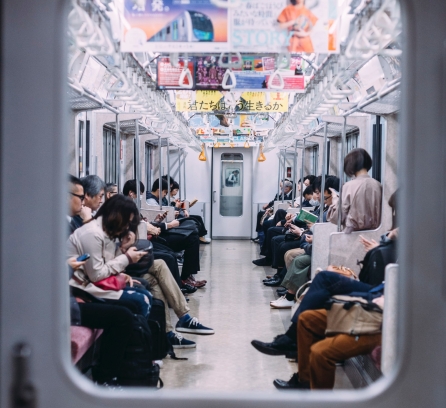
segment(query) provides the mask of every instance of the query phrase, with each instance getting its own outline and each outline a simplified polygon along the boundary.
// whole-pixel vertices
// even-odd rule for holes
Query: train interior
[[[198,339],[196,349],[177,350],[176,354],[189,361],[165,359],[161,373],[166,389],[241,390],[273,389],[272,380],[275,376],[287,378],[296,371],[296,360],[259,354],[249,343],[254,339],[271,339],[289,327],[290,309],[271,309],[270,302],[278,298],[275,287],[263,286],[262,279],[276,272],[267,266],[259,267],[251,263],[259,256],[257,215],[276,194],[273,211],[282,210],[295,214],[302,204],[305,176],[321,176],[322,186],[330,175],[339,178],[339,193],[350,178],[344,174],[344,158],[353,149],[364,148],[374,160],[369,175],[382,184],[381,219],[377,228],[345,234],[340,221],[314,224],[310,279],[329,265],[344,265],[358,274],[366,252],[359,236],[379,242],[381,236],[391,230],[393,209],[388,202],[397,189],[401,63],[401,12],[399,2],[392,0],[370,1],[348,0],[337,3],[337,16],[331,27],[339,43],[337,52],[294,53],[282,48],[269,52],[210,52],[206,41],[187,52],[165,52],[160,51],[122,52],[118,48],[121,31],[129,31],[128,6],[142,7],[139,1],[73,1],[68,15],[67,98],[69,109],[67,135],[69,173],[80,178],[96,174],[106,183],[114,183],[121,193],[126,181],[136,179],[135,201],[141,214],[150,221],[167,209],[167,221],[174,219],[173,208],[147,204],[146,193],[165,175],[179,186],[177,197],[192,216],[201,216],[207,233],[200,248],[201,271],[196,278],[209,280],[207,286],[188,296],[190,310],[203,321],[212,323],[216,333],[212,338]],[[397,357],[395,322],[398,266],[394,264],[386,269],[386,282],[389,298],[384,315],[382,344],[370,353],[349,359],[337,367],[335,389],[363,388],[391,372]],[[178,27],[189,27],[198,16],[185,12],[148,41],[185,41]],[[95,347],[97,334],[92,329],[88,343],[74,346],[81,351],[72,357],[81,372],[91,375],[83,361]],[[242,84],[246,78],[261,80],[265,73],[253,67],[269,66],[263,90]],[[286,179],[293,183],[292,196],[285,198],[281,185]],[[221,10],[237,6],[230,1]],[[210,74],[206,87],[201,77]],[[319,2],[307,1],[309,8]]]

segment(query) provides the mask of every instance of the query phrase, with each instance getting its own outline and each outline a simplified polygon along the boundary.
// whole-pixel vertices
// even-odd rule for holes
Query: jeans
[[[146,317],[149,314],[152,296],[147,290],[141,288],[135,287],[127,287],[123,289],[123,292],[119,300],[132,303],[137,307],[138,313]]]
[[[372,287],[371,285],[348,278],[334,272],[323,271],[323,272],[318,273],[312,282],[308,291],[304,297],[299,307],[292,318],[292,323],[297,323],[300,314],[307,310],[311,310],[322,309],[331,296],[337,295],[348,294],[352,292],[368,292]]]

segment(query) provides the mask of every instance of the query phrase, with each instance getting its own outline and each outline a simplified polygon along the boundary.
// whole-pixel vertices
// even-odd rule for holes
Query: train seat
[[[78,363],[81,359],[87,352],[94,343],[101,335],[103,331],[102,329],[91,329],[86,327],[78,326],[71,326],[71,356],[73,364]]]

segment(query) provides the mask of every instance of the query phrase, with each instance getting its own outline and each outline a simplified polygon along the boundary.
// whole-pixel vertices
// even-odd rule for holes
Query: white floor
[[[297,364],[289,361],[282,356],[274,357],[265,355],[255,350],[250,344],[251,340],[256,339],[269,342],[278,334],[284,333],[289,324],[290,310],[270,309],[269,302],[275,298],[275,288],[268,288],[261,283],[265,275],[273,272],[271,268],[254,266],[251,261],[258,258],[259,246],[249,241],[239,241],[213,240],[210,245],[202,245],[201,271],[196,278],[209,280],[206,287],[189,296],[190,300],[191,315],[198,317],[201,323],[215,329],[215,335],[207,336],[187,335],[186,338],[196,341],[198,348],[176,350],[178,357],[187,357],[188,361],[177,361],[166,357],[161,374],[166,389],[178,388],[208,390],[274,390],[273,379],[279,378],[288,380],[297,369]],[[337,388],[352,388],[341,369],[338,369]],[[173,316],[173,323],[178,320]]]

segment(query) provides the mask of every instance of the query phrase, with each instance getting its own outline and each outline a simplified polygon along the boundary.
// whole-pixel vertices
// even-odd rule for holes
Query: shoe
[[[172,334],[167,335],[169,343],[171,344],[174,349],[196,348],[196,343],[193,341],[188,340],[184,338],[181,334],[173,332],[171,332]]]
[[[209,239],[204,238],[206,237],[199,237],[199,240],[201,244],[210,244],[211,242],[211,240]]]
[[[274,386],[278,389],[310,389],[310,386],[308,382],[301,382],[299,379],[298,373],[294,373],[289,381],[281,380],[276,378],[273,382]]]
[[[255,238],[251,238],[251,241],[255,243],[258,243],[260,239],[261,238],[257,237]]]
[[[253,260],[252,263],[258,266],[271,266],[272,264],[271,260],[265,257],[266,258],[262,258],[255,260]]]
[[[281,297],[287,293],[287,289],[285,288],[280,288],[276,290],[277,295],[280,297]]]
[[[163,361],[161,360],[156,360],[155,359],[154,364],[157,364],[161,370],[163,367]]]
[[[291,309],[295,302],[292,300],[290,301],[286,299],[286,295],[284,295],[278,299],[274,301],[271,301],[270,304],[271,307],[277,309]]]
[[[276,274],[274,276],[268,275],[266,277],[262,282],[264,283],[271,280],[272,279],[276,279],[280,277]]]
[[[204,335],[208,335],[213,334],[215,333],[213,329],[204,326],[200,323],[196,317],[193,317],[188,320],[185,321],[179,320],[176,326],[176,331],[184,333],[200,334]]]
[[[204,287],[206,283],[204,283],[200,281],[195,281],[191,279],[188,277],[187,279],[182,281],[183,285],[188,285],[193,287],[197,289],[200,288]]]
[[[265,282],[264,283],[265,286],[274,287],[281,286],[282,280],[283,279],[279,278],[274,279],[274,278]]]
[[[207,282],[207,280],[196,280],[195,276],[194,275],[190,275],[189,278],[191,281],[196,282],[202,283],[206,284]]]
[[[183,258],[177,258],[177,262],[179,266],[183,266],[184,260]]]
[[[297,344],[291,339],[287,335],[283,334],[275,337],[272,343],[265,343],[254,339],[251,343],[254,348],[264,354],[275,356],[283,355],[288,356],[293,354],[297,354]]]
[[[191,294],[197,291],[197,287],[193,286],[189,284],[185,281],[182,281],[183,285],[182,284],[181,290],[183,294]]]

